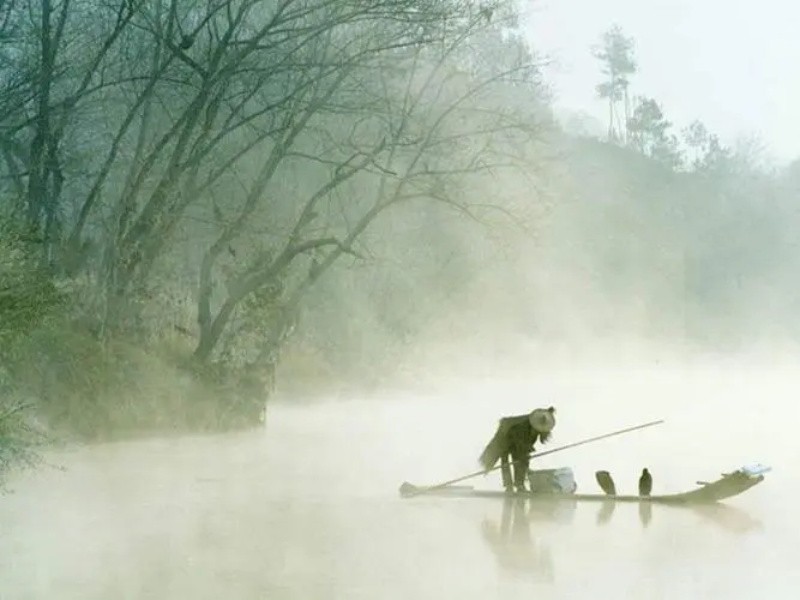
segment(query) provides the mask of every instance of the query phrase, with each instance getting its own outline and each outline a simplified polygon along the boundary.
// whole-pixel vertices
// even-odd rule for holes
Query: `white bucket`
[[[536,493],[547,493],[570,494],[575,493],[577,486],[573,472],[570,468],[563,468],[542,470],[528,470],[528,477],[532,491]]]

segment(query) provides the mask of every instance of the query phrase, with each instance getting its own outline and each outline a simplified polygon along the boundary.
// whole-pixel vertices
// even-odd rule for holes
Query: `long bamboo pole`
[[[662,419],[608,433],[565,445],[541,452],[534,452],[529,455],[529,459],[536,459],[557,452],[626,433],[642,429],[664,423]],[[502,468],[502,464],[487,470],[482,470],[431,486],[425,487],[418,487],[405,481],[400,488],[401,495],[406,496],[412,496],[443,488],[456,483],[482,475],[489,473],[498,469]],[[512,464],[520,461],[513,461],[509,464]]]

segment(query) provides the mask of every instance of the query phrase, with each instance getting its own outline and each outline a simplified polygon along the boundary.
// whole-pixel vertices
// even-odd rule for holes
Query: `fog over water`
[[[798,488],[788,472],[798,459],[791,368],[748,367],[730,362],[722,366],[649,364],[621,369],[552,368],[490,377],[483,374],[370,397],[273,404],[264,431],[205,437],[139,441],[66,449],[48,456],[61,470],[47,468],[11,481],[14,492],[0,503],[0,577],[4,598],[452,598],[496,598],[519,594],[550,598],[741,598],[786,597],[800,582],[790,554],[800,541],[791,500]],[[599,504],[564,505],[549,513],[499,500],[425,498],[399,499],[400,482],[432,483],[476,470],[476,458],[499,416],[551,403],[559,410],[553,446],[658,418],[667,420],[662,425],[542,458],[537,467],[572,466],[581,491],[597,491],[592,472],[608,468],[622,492],[633,492],[642,465],[654,474],[656,493],[682,491],[747,463],[761,462],[774,467],[765,482],[717,509],[686,509],[654,506],[646,527],[636,505],[619,505],[610,513]],[[499,488],[497,473],[471,481],[480,488]]]

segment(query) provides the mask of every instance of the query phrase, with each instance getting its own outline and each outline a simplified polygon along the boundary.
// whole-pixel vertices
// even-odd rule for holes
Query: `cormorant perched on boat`
[[[652,489],[652,477],[647,468],[644,468],[640,477],[638,485],[639,487],[639,496],[649,497],[651,493]]]
[[[479,457],[479,462],[486,471],[493,468],[500,459],[502,466],[502,480],[504,488],[510,492],[515,486],[518,492],[525,492],[525,480],[529,469],[530,454],[535,450],[534,445],[537,441],[544,443],[548,441],[555,425],[554,408],[550,407],[546,409],[536,409],[528,414],[505,417],[500,419],[496,432]],[[510,466],[509,455],[513,462],[513,485]]]
[[[596,480],[605,494],[610,495],[616,495],[616,490],[614,482],[609,472],[607,471],[597,471],[595,474]]]

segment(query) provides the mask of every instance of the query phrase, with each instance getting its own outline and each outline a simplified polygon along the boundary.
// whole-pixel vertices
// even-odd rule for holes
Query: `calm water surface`
[[[373,398],[341,399],[312,404],[273,403],[265,430],[241,434],[118,443],[61,450],[48,457],[63,469],[43,469],[12,480],[13,493],[0,499],[0,599],[278,599],[615,598],[795,598],[800,579],[793,553],[800,545],[794,500],[798,487],[794,468],[800,457],[795,369],[716,368],[696,369],[552,372],[534,377],[488,377]],[[476,470],[476,458],[493,431],[497,417],[551,404],[559,408],[555,445],[664,417],[666,424],[540,459],[539,467],[572,466],[581,491],[597,491],[592,472],[602,468],[612,471],[620,491],[633,492],[642,466],[653,472],[656,491],[681,491],[752,461],[774,467],[762,484],[714,511],[654,506],[648,515],[635,506],[567,505],[551,511],[503,500],[398,498],[400,482],[431,483]],[[499,475],[472,481],[481,488],[497,488]]]

